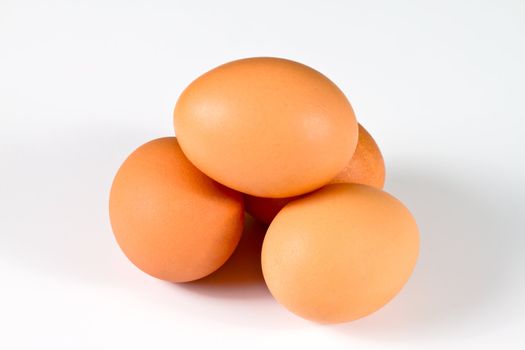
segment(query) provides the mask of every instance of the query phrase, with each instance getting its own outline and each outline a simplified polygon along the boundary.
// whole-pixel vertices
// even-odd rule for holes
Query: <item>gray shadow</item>
[[[449,337],[456,335],[475,334],[492,329],[506,320],[512,311],[512,301],[507,299],[512,283],[507,273],[511,269],[525,264],[519,253],[518,242],[524,242],[521,234],[508,223],[512,221],[512,214],[509,210],[513,200],[502,185],[486,184],[479,180],[464,178],[463,180],[453,173],[445,173],[420,164],[400,166],[389,172],[386,190],[404,202],[414,215],[419,226],[421,237],[420,257],[413,275],[399,295],[382,309],[367,317],[347,324],[333,326],[334,330],[356,337],[369,337],[401,341],[416,338],[431,338],[445,335]]]

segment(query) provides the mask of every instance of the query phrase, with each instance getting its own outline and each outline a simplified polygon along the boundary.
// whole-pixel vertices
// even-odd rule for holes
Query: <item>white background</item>
[[[0,0],[0,349],[264,349],[275,348],[320,349],[525,349],[525,184],[525,1],[294,1],[267,1],[256,3],[236,1],[46,1]],[[158,281],[138,271],[119,250],[110,231],[107,208],[109,186],[119,165],[134,148],[153,138],[173,134],[171,113],[178,95],[191,80],[214,66],[238,58],[258,55],[287,57],[312,66],[333,79],[349,97],[360,120],[378,141],[387,162],[387,190],[401,199],[412,210],[422,230],[421,256],[412,279],[394,301],[368,318],[338,326],[321,326],[296,317],[272,300],[261,279],[256,255],[240,252],[224,281],[219,278],[181,286]],[[236,275],[239,264],[249,271]],[[247,243],[256,252],[258,241]]]

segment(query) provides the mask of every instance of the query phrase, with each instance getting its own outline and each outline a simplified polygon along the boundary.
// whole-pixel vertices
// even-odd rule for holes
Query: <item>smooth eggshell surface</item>
[[[251,195],[276,198],[298,195],[314,190],[326,184],[343,169],[353,155],[357,143],[358,133],[357,123],[350,103],[338,87],[318,71],[299,63],[279,58],[250,58],[231,62],[218,67],[201,76],[188,86],[177,101],[174,112],[174,125],[181,147],[188,158],[196,167],[215,180],[229,187]]]
[[[135,265],[145,272],[160,279],[176,282],[195,280],[210,274],[221,266],[233,252],[240,238],[243,226],[243,202],[240,194],[217,183],[206,176],[196,168],[186,159],[174,137],[168,137],[154,140],[143,145],[133,152],[122,165],[115,176],[110,195],[110,218],[115,237],[122,250]]]
[[[358,143],[354,154],[350,161],[346,166],[330,183],[355,183],[367,185],[382,189],[385,181],[385,164],[380,150],[377,144],[373,138],[363,126],[359,124],[359,132]],[[298,197],[278,198],[266,198],[247,195],[245,197],[245,205],[247,212],[252,215],[260,221],[269,225],[278,212],[288,203]]]
[[[349,184],[333,184],[291,202],[279,213],[271,224],[265,237],[262,250],[262,267],[265,280],[273,296],[289,310],[304,318],[323,323],[335,323],[355,320],[378,310],[396,295],[407,281],[413,270],[417,259],[419,248],[418,228],[413,217],[401,202],[385,192],[365,185]]]

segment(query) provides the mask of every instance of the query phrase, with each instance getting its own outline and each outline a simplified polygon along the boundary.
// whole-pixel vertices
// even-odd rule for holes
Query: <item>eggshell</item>
[[[241,236],[244,215],[242,198],[240,194],[217,183],[206,176],[196,168],[186,159],[174,137],[168,137],[154,140],[143,145],[133,152],[122,165],[116,174],[111,190],[109,205],[111,223],[116,240],[127,257],[139,268],[145,272],[160,279],[175,282],[191,281],[206,276],[220,267],[233,252]]]
[[[300,63],[278,58],[249,58],[224,64],[199,77],[186,88],[177,102],[174,112],[174,125],[181,147],[188,158],[196,167],[215,180],[229,187],[248,194],[265,197],[286,197],[306,193],[326,184],[343,169],[353,155],[357,142],[358,132],[357,123],[350,103],[338,87],[321,73]]]
[[[289,310],[307,319],[323,323],[335,323],[355,320],[378,310],[396,295],[407,281],[412,272],[418,256],[419,244],[418,228],[413,217],[401,202],[385,192],[365,185],[351,184],[333,184],[289,203],[273,220],[264,239],[262,251],[262,267],[264,278],[273,296]]]
[[[383,157],[377,144],[373,138],[363,126],[359,123],[359,134],[357,147],[353,156],[347,165],[330,183],[355,183],[367,185],[382,189],[385,181],[385,165]],[[282,208],[292,200],[297,199],[297,197],[279,198],[268,198],[245,195],[245,205],[247,212],[263,223],[270,224],[273,219]]]

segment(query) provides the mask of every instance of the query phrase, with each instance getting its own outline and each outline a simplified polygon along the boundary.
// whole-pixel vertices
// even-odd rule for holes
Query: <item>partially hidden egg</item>
[[[358,127],[351,105],[341,90],[325,76],[312,68],[296,62],[278,58],[261,57],[238,60],[222,65],[206,73],[191,83],[183,92],[177,102],[174,111],[174,127],[182,149],[190,161],[205,174],[222,184],[241,192],[256,196],[277,198],[299,195],[321,187],[335,177],[345,166],[353,155],[357,143]]]
[[[231,255],[239,241],[243,227],[244,214],[242,196],[207,177],[187,160],[174,137],[167,137],[151,141],[139,147],[127,158],[118,171],[112,184],[109,204],[111,225],[116,239],[123,252],[138,268],[157,278],[174,282],[183,282],[199,279],[218,269]]]
[[[269,227],[263,243],[261,262],[264,278],[271,293],[282,305],[301,317],[322,323],[338,323],[358,319],[379,309],[395,296],[409,279],[417,260],[419,248],[419,235],[415,220],[403,204],[392,196],[381,190],[364,185],[352,184],[332,184],[289,203],[275,218]]]
[[[382,189],[385,181],[385,165],[383,157],[377,144],[368,131],[359,123],[359,134],[357,146],[351,159],[341,172],[329,182],[332,183],[355,183],[367,185]],[[245,210],[260,221],[269,225],[278,212],[288,203],[298,197],[278,198],[268,198],[245,195]]]

